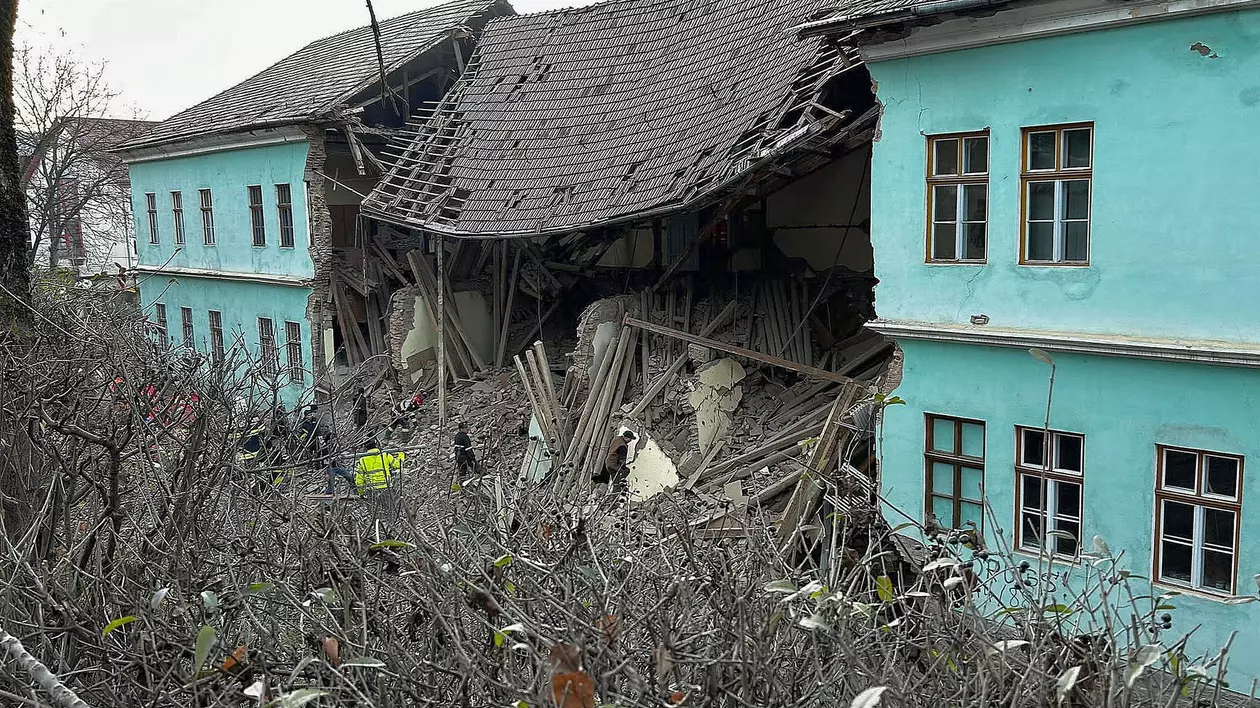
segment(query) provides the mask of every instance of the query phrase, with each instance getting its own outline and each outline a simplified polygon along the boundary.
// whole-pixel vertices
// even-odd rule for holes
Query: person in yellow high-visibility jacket
[[[400,472],[406,458],[405,453],[391,453],[382,451],[374,442],[369,441],[364,445],[367,449],[359,457],[354,470],[354,479],[356,490],[361,494],[367,491],[376,491],[390,488],[393,475]]]

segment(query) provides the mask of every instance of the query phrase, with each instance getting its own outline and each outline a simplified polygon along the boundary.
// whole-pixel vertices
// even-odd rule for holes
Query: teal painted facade
[[[135,217],[139,261],[142,265],[206,269],[216,271],[314,277],[314,267],[308,250],[310,243],[306,205],[305,172],[309,144],[300,142],[222,151],[184,157],[131,163],[133,213]],[[276,202],[276,184],[290,184],[293,214],[294,246],[286,249],[279,246],[279,215]],[[261,186],[267,245],[260,247],[253,246],[248,191],[250,185]],[[198,190],[211,189],[214,219],[214,245],[205,245]],[[176,254],[172,191],[181,191],[184,217],[185,242]],[[150,243],[146,193],[156,195],[159,244]]]
[[[1253,129],[1260,121],[1260,11],[1231,11],[868,63],[883,113],[872,160],[872,234],[877,278],[876,310],[885,322],[968,326],[973,315],[987,315],[989,328],[1057,333],[1059,341],[1090,335],[1197,343],[1260,344],[1253,303],[1260,299],[1260,244],[1255,236],[1260,219],[1260,153]],[[1232,592],[1254,596],[1260,558],[1246,552],[1260,537],[1260,437],[1260,369],[1115,356],[1072,355],[1045,345],[1058,366],[1050,428],[1084,436],[1080,539],[1088,552],[1093,535],[1102,536],[1135,576],[1155,577],[1157,445],[1241,456],[1241,518],[1235,542],[1238,563]],[[1043,427],[1050,368],[1021,348],[904,338],[904,377],[896,393],[908,404],[889,407],[884,419],[882,482],[892,523],[924,518],[928,503],[927,414],[970,419],[984,423],[983,497],[997,517],[985,522],[986,538],[1013,546],[1017,527],[1017,426]],[[1022,129],[1077,123],[1093,123],[1091,229],[1088,265],[1020,265]],[[987,260],[978,264],[940,264],[927,261],[929,137],[983,131],[989,135]],[[1202,624],[1189,645],[1196,652],[1216,652],[1236,629],[1229,682],[1245,691],[1251,677],[1260,677],[1260,605],[1226,604],[1227,595],[1177,588],[1174,637]],[[1054,566],[1079,579],[1075,565],[1055,562]],[[1159,582],[1157,594],[1175,586]]]
[[[882,319],[966,324],[971,313],[987,313],[993,326],[1004,327],[1234,341],[1260,340],[1249,313],[1260,296],[1260,279],[1256,279],[1256,224],[1260,222],[1255,126],[1260,122],[1260,11],[1231,12],[868,64],[884,109],[872,164],[872,230],[879,287],[877,310]],[[1090,266],[1018,266],[1020,222],[1020,144],[1022,127],[1092,121],[1095,125]],[[990,140],[988,263],[984,265],[925,265],[926,135],[987,130]],[[1210,48],[1216,59],[1188,49],[1197,41]]]
[[[209,353],[209,311],[221,311],[226,344],[229,348],[236,332],[254,356],[259,350],[259,318],[272,319],[281,369],[287,369],[285,322],[301,323],[304,379],[285,386],[281,397],[291,406],[312,385],[311,330],[306,315],[311,288],[304,284],[315,275],[311,257],[305,178],[308,142],[296,142],[131,163],[133,213],[136,219],[138,253],[141,267],[162,268],[164,272],[141,274],[141,304],[152,321],[156,302],[166,306],[168,338],[172,345],[183,344],[180,307],[192,309],[195,349]],[[280,183],[289,185],[294,236],[292,247],[281,247],[277,187]],[[267,245],[254,247],[248,186],[260,185]],[[214,244],[205,244],[200,196],[201,189],[211,189],[214,223]],[[171,192],[181,192],[185,243],[175,244],[175,218]],[[158,244],[150,243],[147,193],[154,193],[157,202]],[[257,275],[280,277],[290,282],[257,282]]]
[[[1255,593],[1254,575],[1260,572],[1260,557],[1245,551],[1260,542],[1260,513],[1248,512],[1260,505],[1260,473],[1251,467],[1260,459],[1260,396],[1260,371],[1226,367],[1054,353],[1057,369],[1050,428],[1085,435],[1081,536],[1088,552],[1094,535],[1101,536],[1134,575],[1151,577],[1154,551],[1156,444],[1232,453],[1244,456],[1238,594]],[[1049,368],[1023,350],[938,342],[900,341],[905,357],[903,381],[896,393],[908,403],[889,407],[885,413],[882,485],[889,504],[920,520],[925,506],[925,415],[938,414],[984,421],[984,495],[996,518],[986,519],[984,530],[990,546],[1013,545],[1016,526],[1016,426],[1040,428],[1044,425]],[[1231,668],[1246,676],[1260,676],[1260,634],[1249,630],[1260,623],[1260,603],[1230,606],[1219,600],[1188,593],[1175,599],[1175,636],[1201,623],[1190,647],[1197,652],[1214,652],[1224,645],[1231,630],[1241,630],[1233,646]],[[893,524],[906,520],[896,511],[887,514]],[[1156,592],[1186,589],[1164,584]],[[1235,687],[1248,684],[1234,676]]]

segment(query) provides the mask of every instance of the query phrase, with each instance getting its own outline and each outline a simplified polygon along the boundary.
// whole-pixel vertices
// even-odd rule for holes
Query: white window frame
[[[184,214],[182,204],[182,193],[177,190],[170,191],[172,207],[172,213],[174,232],[174,243],[177,245],[185,245],[185,229]]]
[[[160,243],[157,210],[156,193],[145,193],[147,216],[148,216],[149,236],[149,242],[152,246]]]
[[[1092,122],[1027,128],[1022,130],[1021,199],[1021,218],[1020,265],[1035,266],[1051,266],[1056,265],[1089,266],[1093,235],[1092,213],[1093,187],[1092,175],[1095,134]],[[1089,132],[1089,165],[1085,167],[1064,167],[1067,144],[1064,133],[1084,130]],[[1031,165],[1032,155],[1031,147],[1033,136],[1050,133],[1055,135],[1055,168],[1033,169]],[[1032,189],[1034,184],[1054,184],[1053,219],[1030,219]],[[1070,182],[1083,182],[1087,185],[1086,218],[1068,219],[1065,214],[1065,184]],[[1052,225],[1052,251],[1050,260],[1031,258],[1030,226],[1035,223]],[[1086,227],[1085,258],[1071,260],[1066,259],[1067,232],[1066,225],[1070,223],[1084,223]]]
[[[1168,445],[1156,445],[1156,525],[1154,539],[1152,576],[1158,583],[1191,589],[1195,591],[1218,596],[1232,596],[1237,590],[1239,557],[1241,553],[1242,490],[1244,470],[1244,457],[1240,455]],[[1234,496],[1228,496],[1206,492],[1206,463],[1209,458],[1227,459],[1236,462]],[[1190,454],[1196,456],[1195,486],[1193,490],[1164,484],[1168,452]],[[1184,547],[1189,546],[1191,550],[1190,581],[1163,576],[1163,546],[1165,542]],[[1203,574],[1205,550],[1228,555],[1231,561],[1230,587],[1226,589],[1205,586]],[[1232,538],[1233,546],[1229,548],[1206,543],[1206,513],[1209,509],[1233,515],[1234,525]],[[1165,537],[1166,503],[1176,503],[1193,508],[1192,538],[1188,542],[1181,537]]]
[[[1054,557],[1072,560],[1079,557],[1084,527],[1084,487],[1086,438],[1083,434],[1051,429],[1047,438],[1044,427],[1016,426],[1016,474],[1015,519],[1016,548],[1024,552],[1039,553],[1049,551]],[[1075,485],[1078,489],[1077,493],[1079,509],[1076,517],[1059,513],[1056,509],[1061,485]],[[1079,471],[1065,468],[1061,465],[1062,453],[1060,442],[1065,438],[1073,438],[1080,441]],[[1030,478],[1038,481],[1041,489],[1039,510],[1025,508],[1024,487]],[[1072,533],[1061,526],[1065,523],[1076,524],[1074,553],[1060,553],[1059,544],[1066,539],[1049,535],[1053,533]],[[1031,433],[1042,435],[1041,464],[1028,461],[1027,454],[1029,448],[1027,436]],[[1042,534],[1041,539],[1026,539],[1024,535],[1024,517],[1031,514],[1039,517]]]
[[[951,264],[974,265],[987,263],[989,227],[989,178],[992,160],[990,138],[986,131],[928,136],[927,192],[928,202],[927,208],[926,262],[933,264]],[[957,173],[937,174],[937,143],[957,141]],[[983,223],[985,227],[984,258],[962,258],[967,246],[967,225]],[[982,222],[966,219],[966,196],[968,188],[982,187],[985,194],[985,214]],[[954,258],[938,258],[935,254],[937,226],[946,224],[954,224]],[[974,140],[984,140],[986,145],[986,162],[984,171],[967,171],[967,142]],[[955,213],[953,221],[938,221],[936,217],[937,195],[940,189],[954,188]]]
[[[209,188],[202,188],[198,190],[200,207],[202,219],[203,239],[204,246],[214,246],[216,242],[214,219],[212,190]]]

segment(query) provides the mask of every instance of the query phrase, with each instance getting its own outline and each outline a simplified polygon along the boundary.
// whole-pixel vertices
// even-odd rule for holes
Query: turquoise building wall
[[[967,325],[972,314],[988,314],[991,327],[1175,339],[1187,345],[1206,340],[1259,343],[1254,303],[1260,300],[1260,199],[1260,144],[1253,135],[1260,118],[1260,10],[1221,13],[867,64],[884,110],[872,163],[872,237],[877,278],[876,309],[882,320]],[[1136,577],[1154,575],[1156,444],[1233,453],[1244,457],[1236,594],[1254,594],[1260,558],[1247,551],[1260,540],[1260,483],[1250,466],[1260,459],[1260,371],[1254,369],[1050,352],[1058,365],[1051,428],[1085,435],[1082,543],[1101,535]],[[882,489],[893,507],[920,521],[925,509],[925,413],[983,420],[985,424],[985,497],[997,517],[985,530],[991,544],[1000,532],[1011,546],[1016,528],[1015,427],[1043,425],[1049,368],[1023,350],[938,341],[900,340],[906,362],[898,394],[909,405],[888,408],[883,433]],[[1094,128],[1089,266],[1019,266],[1021,132],[1022,128],[1092,121]],[[976,265],[925,264],[927,136],[987,130],[990,150],[988,262]],[[1215,652],[1238,629],[1231,656],[1230,685],[1245,692],[1250,678],[1260,676],[1260,609],[1176,588],[1173,637],[1200,626],[1189,646],[1195,652]],[[1207,55],[1190,49],[1196,42],[1211,48]],[[887,512],[893,524],[906,520],[896,511]],[[1076,565],[1055,563],[1078,577]]]
[[[197,350],[209,352],[209,310],[221,311],[226,346],[231,346],[232,332],[239,331],[253,354],[259,352],[258,317],[267,317],[273,320],[282,371],[286,366],[285,321],[301,323],[305,382],[286,385],[281,396],[291,406],[313,383],[310,326],[306,319],[307,300],[312,291],[302,281],[312,278],[315,270],[310,256],[305,171],[309,146],[306,141],[133,163],[130,168],[139,260],[142,266],[168,268],[167,273],[141,273],[141,303],[150,319],[155,319],[152,304],[158,301],[167,307],[167,332],[172,344],[182,343],[180,307],[192,308]],[[290,184],[295,246],[281,249],[280,244],[275,184]],[[266,246],[253,247],[247,186],[261,184],[266,232]],[[204,245],[198,190],[211,188],[214,208],[215,245]],[[171,194],[175,189],[182,192],[185,232],[185,242],[176,254]],[[150,244],[146,192],[156,193],[160,243]],[[239,275],[287,276],[293,283],[268,283],[242,279]],[[202,277],[179,272],[182,267],[218,272],[218,277]]]
[[[1050,428],[1085,435],[1082,532],[1083,548],[1088,552],[1093,535],[1101,536],[1135,576],[1152,576],[1157,443],[1244,455],[1237,593],[1255,593],[1254,575],[1260,572],[1260,556],[1247,551],[1260,541],[1260,475],[1251,468],[1260,455],[1260,370],[1058,353],[1053,355],[1057,368]],[[1007,546],[1015,545],[1015,426],[1043,426],[1050,368],[1021,349],[988,347],[942,342],[902,341],[905,363],[903,382],[896,392],[907,404],[888,407],[885,414],[882,477],[884,495],[893,506],[920,520],[925,506],[924,477],[925,413],[978,419],[985,422],[984,493],[998,523],[986,519],[985,534],[990,546],[996,545],[1000,531]],[[1241,630],[1232,648],[1231,683],[1246,690],[1247,683],[1237,675],[1260,676],[1260,604],[1232,605],[1170,585],[1160,585],[1156,593],[1174,589],[1186,593],[1174,599],[1175,637],[1202,623],[1189,647],[1196,652],[1219,651],[1232,630]],[[891,511],[886,515],[894,525],[906,519]],[[1018,553],[1035,563],[1037,556]],[[1060,570],[1073,566],[1055,563]]]
[[[884,109],[872,167],[872,230],[879,287],[876,308],[882,319],[966,324],[971,313],[987,313],[993,326],[1215,340],[1259,341],[1252,313],[1260,295],[1256,256],[1260,151],[1254,131],[1260,120],[1260,10],[1224,13],[868,64]],[[1095,123],[1090,266],[1017,266],[1020,226],[1020,128],[1081,121]],[[926,135],[986,129],[990,130],[989,235],[987,265],[925,265]],[[1208,46],[1216,58],[1189,49],[1196,41]]]
[[[137,247],[140,264],[151,266],[166,264],[175,267],[200,268],[222,271],[313,277],[314,267],[310,258],[305,172],[309,143],[299,142],[221,151],[199,155],[131,163],[130,168],[133,213],[136,221]],[[276,204],[275,184],[290,184],[294,219],[294,248],[279,247],[279,220]],[[247,185],[261,185],[267,240],[265,247],[253,247]],[[198,189],[212,189],[216,245],[204,245]],[[182,191],[186,242],[175,256],[174,231],[170,192]],[[145,193],[156,194],[159,226],[159,245],[150,244]]]

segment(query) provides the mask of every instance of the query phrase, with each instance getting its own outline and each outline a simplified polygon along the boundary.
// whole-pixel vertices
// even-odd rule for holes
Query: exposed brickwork
[[[311,294],[308,298],[306,317],[310,327],[312,360],[316,381],[328,381],[328,373],[324,364],[325,359],[323,331],[326,324],[332,322],[332,312],[329,300],[329,286],[332,263],[332,223],[326,197],[326,182],[322,175],[327,157],[325,136],[327,131],[321,126],[309,126],[304,129],[310,142],[305,171],[311,243],[309,250],[314,267],[314,275]]]

